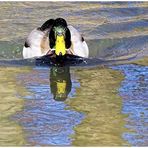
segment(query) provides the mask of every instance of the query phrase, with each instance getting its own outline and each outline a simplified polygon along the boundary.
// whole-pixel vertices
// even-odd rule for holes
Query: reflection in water
[[[90,69],[80,69],[76,71],[75,72],[78,77],[79,75],[80,88],[77,89],[75,97],[71,100],[67,100],[66,103],[71,106],[70,107],[77,111],[85,113],[85,119],[78,125],[74,128],[75,132],[76,133],[72,136],[73,140],[72,145],[77,146],[124,146],[129,144],[122,138],[122,134],[126,131],[128,131],[128,129],[124,127],[126,124],[125,119],[124,121],[125,117],[126,116],[121,113],[122,107],[122,100],[120,96],[118,94],[118,90],[117,90],[120,84],[120,83],[123,79],[123,77],[120,72],[116,71],[106,68],[94,68]]]
[[[57,94],[64,94],[64,99],[68,94],[70,90],[65,90],[67,89],[65,85],[69,85],[71,82],[70,78],[69,68],[59,68],[53,67],[50,72],[50,83],[49,80],[49,68],[35,68],[29,73],[20,75],[19,79],[22,83],[27,88],[31,95],[27,96],[22,96],[25,100],[24,110],[15,115],[15,119],[20,122],[26,134],[26,138],[29,145],[42,146],[58,145],[57,146],[71,145],[72,139],[70,138],[71,134],[74,134],[73,128],[80,123],[84,115],[81,113],[68,109],[66,104],[62,101],[55,101],[60,99],[63,100],[63,96],[57,97]],[[75,90],[79,85],[77,81],[73,78],[73,87],[71,88],[71,92],[69,96],[73,97]],[[55,87],[59,84],[55,82],[62,82],[65,81],[64,86],[60,87],[59,90]],[[52,94],[56,95],[55,96],[55,100],[53,99]],[[51,94],[49,91],[51,85]],[[69,76],[67,79],[66,76]]]
[[[1,126],[0,135],[0,145],[5,146],[9,145],[14,146],[30,145],[31,146],[71,146],[69,145],[78,146],[125,146],[129,145],[140,146],[146,146],[147,144],[147,102],[148,67],[140,66],[130,64],[132,65],[125,65],[115,66],[112,68],[124,72],[125,76],[124,81],[122,74],[118,71],[113,70],[108,68],[72,69],[71,72],[69,67],[52,67],[49,74],[49,68],[38,67],[29,70],[24,68],[1,68],[0,75],[0,92],[2,98],[0,102],[0,110],[2,113],[0,117],[0,128]],[[120,96],[118,94],[118,89],[121,83]]]
[[[72,85],[71,80],[70,72],[70,68],[68,67],[52,67],[50,70],[50,86],[51,92],[53,95],[55,100],[59,101],[63,101],[67,98],[69,93],[70,93]]]
[[[24,104],[23,98],[18,96],[19,93],[27,94],[27,93],[23,86],[20,86],[16,80],[17,75],[21,73],[25,73],[24,74],[28,71],[25,67],[21,68],[11,67],[0,67],[0,109],[0,146],[21,146],[26,144],[25,137],[21,126],[16,122],[12,120],[11,121],[11,116],[22,109]]]
[[[147,146],[148,144],[148,130],[147,126],[148,120],[148,103],[147,99],[148,95],[148,66],[144,66],[134,65],[130,64],[132,65],[123,65],[115,67],[113,67],[114,69],[122,71],[125,75],[125,79],[122,83],[120,90],[120,95],[122,96],[123,100],[123,107],[122,112],[129,115],[129,116],[127,119],[127,123],[126,127],[132,130],[134,132],[130,133],[126,132],[124,134],[124,139],[128,140],[129,143],[134,146]]]
[[[147,118],[147,103],[148,81],[147,67],[131,65],[121,65],[113,68],[122,71],[125,75],[125,80],[123,81],[120,90],[120,97],[118,94],[118,90],[120,83],[123,79],[121,73],[110,69],[83,69],[74,71],[76,78],[69,74],[68,70],[64,70],[64,74],[59,72],[54,75],[55,67],[50,70],[50,82],[49,79],[49,69],[39,68],[35,68],[26,73],[24,69],[4,67],[0,69],[0,94],[1,98],[0,103],[0,146],[5,146],[9,145],[13,146],[30,145],[51,145],[100,146],[117,146],[128,145],[127,142],[132,145],[137,146],[144,146],[148,145],[147,140]],[[12,63],[13,66],[17,63],[14,61],[8,61],[5,59],[13,59],[22,58],[22,46],[27,35],[32,29],[40,25],[49,18],[64,17],[69,23],[77,28],[80,32],[84,33],[85,38],[88,42],[90,50],[90,56],[105,59],[120,59],[136,53],[139,56],[148,55],[148,20],[148,2],[108,2],[110,3],[94,2],[62,2],[0,2],[0,21],[1,25],[0,30],[1,34],[0,39],[0,59],[6,60],[6,64]],[[16,113],[13,121],[11,116]],[[143,63],[147,65],[148,61]],[[40,14],[40,19],[37,18]],[[16,82],[17,75],[19,76]],[[86,115],[84,120],[84,114]]]

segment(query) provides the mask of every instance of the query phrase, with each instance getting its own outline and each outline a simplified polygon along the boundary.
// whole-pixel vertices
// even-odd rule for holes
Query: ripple
[[[120,94],[123,99],[123,107],[122,111],[123,113],[128,115],[127,121],[128,121],[127,125],[126,125],[128,128],[133,130],[133,133],[124,133],[123,135],[124,139],[128,140],[133,146],[147,146],[147,137],[148,129],[146,125],[148,122],[148,104],[147,100],[148,92],[148,66],[144,66],[134,65],[130,64],[132,65],[123,65],[115,67],[112,68],[123,72],[125,76],[125,80],[123,81],[120,89],[119,90]]]
[[[64,102],[60,102],[53,100],[49,85],[49,69],[40,69],[35,68],[31,73],[23,75],[23,74],[18,77],[19,81],[23,79],[23,84],[26,86],[27,90],[31,92],[31,97],[29,98],[25,96],[20,96],[22,97],[26,100],[25,103],[24,109],[20,112],[16,114],[13,118],[19,122],[27,135],[27,140],[29,145],[42,146],[56,145],[57,146],[71,145],[72,140],[70,137],[70,135],[74,134],[73,128],[80,123],[83,118],[84,118],[84,114],[74,111],[75,110],[65,109],[68,107]],[[75,90],[75,87],[79,87],[77,83],[74,83],[72,93],[73,94]],[[27,79],[32,77],[33,81],[29,81],[31,80]],[[37,80],[36,83],[34,80]],[[36,73],[36,75],[33,74]],[[44,70],[44,75],[43,73]]]

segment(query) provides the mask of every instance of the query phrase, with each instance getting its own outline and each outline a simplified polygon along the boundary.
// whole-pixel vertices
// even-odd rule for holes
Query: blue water
[[[83,118],[84,118],[84,114],[68,109],[68,106],[62,101],[57,101],[53,99],[49,84],[49,69],[47,68],[34,68],[32,72],[31,73],[19,75],[18,80],[24,80],[23,82],[28,91],[32,93],[27,96],[22,96],[25,100],[25,105],[23,110],[17,114],[15,116],[15,120],[19,121],[19,122],[22,126],[27,134],[26,138],[28,143],[28,145],[43,146],[48,146],[52,145],[61,146],[66,146],[71,145],[72,139],[69,137],[74,133],[73,128],[80,123]],[[74,79],[72,79],[72,88],[70,94],[69,92],[69,97],[72,98],[75,93],[75,89],[80,87],[78,82]]]
[[[69,101],[74,98],[77,89],[81,88],[79,79],[75,76],[71,76],[71,81],[65,77],[58,76],[52,80],[56,81],[64,79],[69,87],[66,94],[67,100],[55,100],[55,96],[54,92],[55,88],[51,89],[56,83],[50,81],[50,74],[51,68],[35,67],[35,61],[30,62],[17,59],[22,59],[22,51],[25,40],[31,30],[42,25],[47,19],[61,17],[65,18],[68,24],[77,28],[84,37],[89,46],[91,61],[90,59],[86,66],[90,65],[95,66],[104,62],[100,60],[112,59],[116,61],[116,59],[124,59],[124,56],[131,57],[130,55],[135,54],[141,57],[148,55],[148,38],[147,31],[148,23],[147,19],[148,13],[147,3],[139,2],[110,2],[106,3],[102,2],[40,2],[0,2],[1,22],[0,30],[1,34],[0,45],[0,65],[6,67],[20,65],[25,66],[30,65],[30,72],[18,75],[17,80],[21,85],[15,82],[17,87],[22,86],[27,93],[16,90],[16,95],[12,93],[12,96],[23,98],[24,104],[22,111],[16,112],[13,116],[13,120],[20,124],[24,131],[23,132],[27,145],[36,146],[71,146],[73,139],[70,137],[73,135],[76,127],[83,122],[87,115],[83,113],[73,110],[67,105],[66,101]],[[123,103],[121,114],[127,116],[126,119],[125,125],[131,132],[124,132],[121,136],[122,138],[133,146],[147,146],[148,144],[148,91],[148,66],[143,66],[130,64],[128,65],[121,65],[111,67],[115,70],[121,71],[125,76],[118,91]],[[10,131],[9,126],[2,135],[11,135],[6,131]],[[2,104],[11,103],[4,99],[2,99]],[[0,142],[7,144],[6,140],[0,139]],[[7,111],[11,112],[11,108]],[[116,143],[116,139],[112,142]],[[6,81],[6,84],[11,85]],[[7,80],[7,74],[6,76],[5,80]],[[102,123],[100,121],[99,127]],[[94,57],[98,59],[93,59]],[[15,70],[13,72],[15,75]],[[4,87],[2,83],[2,88]]]
[[[53,92],[51,90],[51,83],[50,77],[54,79],[51,75],[51,69],[47,68],[39,67],[35,67],[28,73],[18,75],[17,79],[23,84],[29,93],[28,95],[19,94],[25,101],[22,111],[14,115],[14,119],[22,126],[24,131],[26,140],[28,145],[35,146],[71,146],[73,139],[71,136],[75,134],[74,128],[79,124],[86,118],[85,114],[71,109],[65,102],[71,99],[74,99],[76,93],[76,89],[81,88],[79,80],[76,76],[75,77],[73,72],[70,72],[72,86],[65,101],[61,100],[55,100],[53,96]],[[122,110],[121,114],[126,115],[126,122],[125,127],[130,130],[122,132],[122,138],[126,141],[133,146],[148,146],[147,138],[148,139],[148,91],[148,66],[143,66],[131,64],[121,65],[111,67],[112,69],[121,71],[124,75],[124,79],[121,83],[121,85],[118,92],[121,97],[122,101]],[[56,76],[60,79],[65,77],[62,77],[62,73],[60,73],[60,77]]]
[[[127,114],[128,115],[126,128],[127,127],[132,131],[129,133],[125,133],[123,134],[123,138],[129,142],[132,146],[147,146],[148,144],[148,66],[144,66],[129,64],[131,65],[121,65],[113,67],[113,69],[119,70],[123,72],[125,76],[125,78],[121,84],[121,86],[119,90],[119,93],[123,100],[122,111],[123,114]]]

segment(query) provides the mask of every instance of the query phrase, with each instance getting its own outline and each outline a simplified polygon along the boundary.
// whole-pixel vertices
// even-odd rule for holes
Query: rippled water
[[[24,83],[26,87],[31,94],[32,95],[22,96],[26,101],[23,111],[22,111],[15,116],[24,128],[24,130],[28,133],[27,136],[27,142],[32,145],[69,145],[71,144],[71,140],[69,136],[70,135],[74,133],[74,131],[72,130],[74,126],[78,125],[83,118],[84,118],[84,114],[74,111],[70,110],[66,110],[66,105],[62,100],[62,98],[54,97],[54,91],[52,87],[56,87],[54,83],[56,83],[51,80],[49,81],[49,69],[42,69],[34,68],[30,73],[26,74],[21,74],[18,78],[19,81],[24,81],[20,83]],[[76,88],[79,88],[79,83],[74,78],[72,81],[73,86],[70,93],[69,97],[73,96],[74,93]],[[54,70],[50,69],[51,73],[55,71]],[[52,78],[50,76],[50,80],[51,79],[54,79],[54,75]]]
[[[127,140],[134,146],[144,146],[148,145],[148,140],[147,142],[148,134],[148,125],[147,127],[148,119],[148,103],[147,99],[148,95],[148,66],[128,65],[121,65],[123,66],[118,66],[113,68],[116,69],[123,71],[125,75],[125,80],[123,81],[119,90],[120,94],[123,99],[123,108],[122,112],[125,114],[128,114],[129,118],[127,119],[127,123],[126,127],[132,130],[134,132],[132,133],[124,133],[123,137]]]
[[[148,132],[148,105],[147,101],[148,93],[148,62],[147,57],[141,58],[148,55],[148,31],[148,2],[0,2],[0,33],[0,95],[1,99],[0,104],[0,146],[147,146]],[[88,44],[90,51],[90,57],[87,64],[73,67],[68,66],[64,67],[54,67],[56,66],[45,67],[36,65],[34,59],[27,61],[22,60],[22,47],[27,34],[34,28],[41,25],[44,21],[50,18],[60,17],[63,17],[72,25],[76,27],[84,36]],[[134,62],[135,58],[139,58],[143,61]]]

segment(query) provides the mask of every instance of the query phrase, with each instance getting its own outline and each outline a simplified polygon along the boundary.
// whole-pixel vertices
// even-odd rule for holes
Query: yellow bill
[[[57,82],[57,94],[65,94],[66,88],[66,82],[64,81],[62,82]]]
[[[58,36],[60,35],[57,35],[55,47],[55,51],[56,55],[61,56],[59,55],[64,56],[66,54],[66,50],[64,36],[62,35]]]

